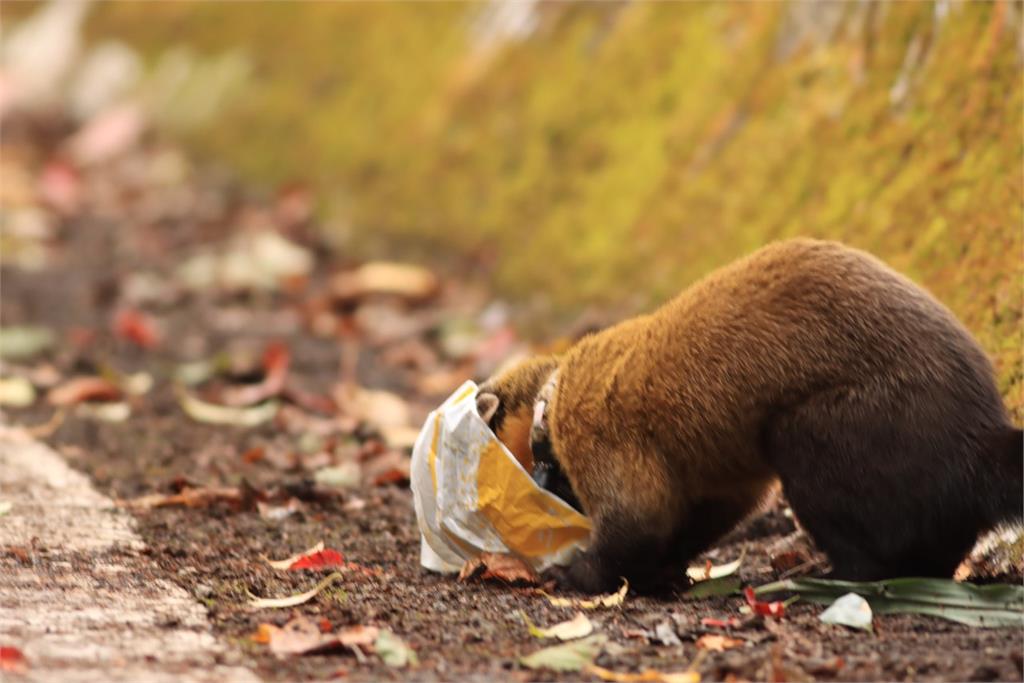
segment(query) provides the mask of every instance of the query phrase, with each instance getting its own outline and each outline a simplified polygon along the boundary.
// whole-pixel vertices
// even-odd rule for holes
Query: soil
[[[328,393],[337,383],[341,353],[352,338],[313,334],[303,315],[306,303],[321,291],[332,263],[309,229],[291,233],[318,254],[317,270],[301,287],[265,294],[179,294],[144,304],[163,329],[163,343],[145,350],[110,332],[112,315],[130,299],[124,283],[130,274],[146,271],[171,279],[183,255],[235,232],[248,206],[272,206],[272,200],[251,197],[222,177],[199,169],[188,175],[184,200],[179,187],[116,188],[123,212],[84,207],[63,219],[41,270],[3,266],[2,325],[43,324],[57,333],[57,347],[26,367],[55,369],[61,377],[108,371],[151,373],[156,383],[149,393],[132,399],[132,416],[121,423],[102,422],[72,413],[45,439],[114,499],[127,499],[184,486],[242,486],[253,494],[297,498],[301,510],[283,518],[262,515],[252,501],[135,511],[138,527],[164,577],[180,584],[205,606],[218,636],[229,643],[235,658],[269,681],[345,678],[351,680],[572,680],[593,675],[527,670],[517,660],[542,645],[527,632],[522,615],[543,626],[567,619],[574,611],[551,606],[531,588],[463,581],[422,570],[411,494],[404,482],[329,492],[312,482],[313,467],[301,460],[284,467],[269,454],[288,451],[280,421],[249,429],[196,422],[181,410],[170,376],[179,363],[242,347],[259,349],[269,339],[284,339],[293,357],[290,377],[308,392]],[[983,630],[925,616],[877,615],[871,634],[819,622],[820,606],[796,602],[782,619],[754,618],[735,629],[704,628],[701,618],[739,616],[743,599],[730,597],[688,600],[676,593],[656,598],[629,596],[620,608],[593,611],[590,617],[611,642],[595,663],[616,671],[681,671],[693,665],[705,680],[1022,680],[1022,633],[1012,629]],[[278,658],[252,639],[262,622],[279,625],[300,614],[334,626],[371,625],[390,628],[417,652],[420,665],[411,670],[389,668],[375,656],[358,657],[352,652]],[[803,571],[821,570],[820,558],[793,524],[781,499],[702,558],[720,564],[746,553],[738,576],[754,586],[780,577],[770,560],[791,546],[807,564]],[[313,572],[277,572],[263,560],[299,553],[321,540],[351,561],[380,570],[378,575],[344,572],[344,580],[307,603],[290,609],[252,610],[248,596],[283,596],[308,589],[321,577]],[[408,369],[386,358],[389,345],[360,344],[358,382],[399,392],[418,420],[444,396],[418,392]],[[46,136],[33,132],[7,138],[29,168],[54,154]],[[7,411],[7,420],[20,425],[42,425],[54,410],[39,400],[32,407]],[[726,634],[746,641],[742,648],[705,653],[694,644],[705,633]],[[341,444],[358,450],[379,442],[373,430],[356,425]],[[89,172],[116,184],[132,176],[126,161]],[[136,162],[166,150],[154,143],[132,153]],[[658,625],[667,624],[680,642],[663,643]],[[218,202],[215,212],[200,208],[209,196]],[[459,290],[459,282],[448,282],[445,297]],[[430,306],[444,316],[444,297]],[[331,314],[343,319],[350,311],[334,308]]]

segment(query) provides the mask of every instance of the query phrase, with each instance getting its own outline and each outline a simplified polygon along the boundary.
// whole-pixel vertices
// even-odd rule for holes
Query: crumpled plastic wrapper
[[[471,381],[464,384],[436,410],[429,415],[414,446],[411,468],[411,485],[419,528],[421,532],[421,565],[429,570],[441,572],[457,572],[465,561],[485,552],[514,554],[538,571],[568,563],[574,554],[587,546],[592,526],[589,520],[557,496],[537,486],[529,474],[488,427],[476,410],[477,385]]]

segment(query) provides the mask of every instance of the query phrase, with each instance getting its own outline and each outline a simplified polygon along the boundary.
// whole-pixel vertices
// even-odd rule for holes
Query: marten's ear
[[[497,412],[500,402],[498,396],[492,393],[487,392],[478,394],[477,399],[477,410],[484,422],[490,425],[493,418]]]

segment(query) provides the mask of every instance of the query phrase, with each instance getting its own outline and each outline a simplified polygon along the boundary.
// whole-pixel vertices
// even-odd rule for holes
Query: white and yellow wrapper
[[[421,563],[425,568],[440,572],[457,572],[466,560],[485,552],[510,553],[519,556],[540,572],[553,565],[564,565],[589,542],[591,527],[589,520],[555,495],[537,486],[529,474],[497,438],[476,411],[477,385],[471,381],[464,384],[436,410],[429,415],[414,446],[411,469],[411,485],[421,538]]]

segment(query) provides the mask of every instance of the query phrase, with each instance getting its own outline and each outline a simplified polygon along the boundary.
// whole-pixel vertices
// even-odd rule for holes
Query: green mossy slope
[[[485,263],[501,291],[519,300],[549,300],[553,314],[593,304],[627,310],[649,306],[714,268],[770,240],[799,235],[836,238],[874,252],[932,290],[972,328],[996,362],[1002,388],[1019,422],[1024,416],[1021,321],[1024,274],[1020,10],[1012,3],[747,4],[725,3],[543,4],[531,37],[480,46],[467,37],[483,5],[451,3],[320,3],[103,5],[90,26],[96,34],[121,33],[154,50],[180,34],[208,52],[241,44],[253,60],[257,79],[217,126],[196,136],[199,148],[266,182],[307,177],[338,199],[327,211],[345,220],[348,249],[429,258],[455,253]]]

